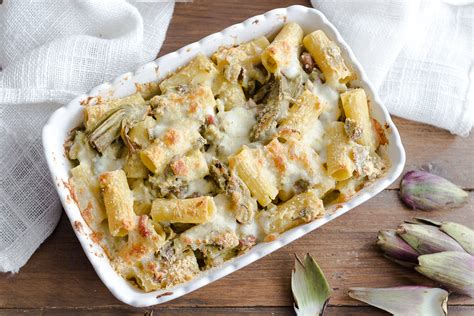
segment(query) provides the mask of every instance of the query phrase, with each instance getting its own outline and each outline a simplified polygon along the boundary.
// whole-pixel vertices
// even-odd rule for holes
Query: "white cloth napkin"
[[[340,32],[342,36],[351,47],[378,91],[381,98],[392,114],[408,119],[418,121],[436,126],[462,136],[467,136],[474,124],[474,52],[473,48],[474,12],[473,1],[461,0],[391,0],[387,1],[367,0],[312,0],[312,5],[324,13]]]
[[[154,59],[162,44],[175,6],[173,0],[147,1],[62,0],[28,1],[5,0],[0,6],[0,106],[0,271],[18,271],[43,241],[54,230],[62,210],[43,156],[41,141],[41,128],[53,110],[67,102],[77,94],[84,93],[101,82],[109,80],[125,72],[133,70],[140,64]]]

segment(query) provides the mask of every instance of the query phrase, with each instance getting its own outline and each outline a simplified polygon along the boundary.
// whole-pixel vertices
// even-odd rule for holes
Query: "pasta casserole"
[[[126,279],[145,291],[167,288],[190,280],[201,273],[250,250],[256,243],[274,241],[279,235],[296,226],[310,222],[331,211],[331,205],[346,201],[358,191],[385,173],[389,163],[385,153],[387,142],[383,128],[370,114],[370,104],[363,88],[357,87],[357,76],[343,57],[340,49],[321,29],[305,35],[298,23],[286,23],[271,42],[263,36],[242,44],[220,48],[210,57],[201,54],[160,82],[137,86],[137,93],[120,99],[95,98],[94,102],[84,102],[84,123],[72,131],[65,145],[67,155],[73,164],[70,180],[74,198],[85,221],[93,232],[93,239],[102,246],[115,270]]]

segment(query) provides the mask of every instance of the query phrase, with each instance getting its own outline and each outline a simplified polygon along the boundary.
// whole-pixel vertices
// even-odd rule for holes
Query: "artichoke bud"
[[[398,236],[395,230],[383,230],[379,232],[377,238],[377,244],[379,248],[383,251],[386,257],[404,266],[411,267],[415,266],[418,262],[417,258],[419,255],[415,250],[402,239]]]
[[[445,251],[459,251],[464,252],[464,249],[452,238],[438,229],[437,227],[429,225],[404,223],[397,228],[397,233],[400,237],[420,254],[427,254]]]
[[[447,316],[447,303],[449,293],[443,289],[420,286],[401,286],[403,287],[383,288],[353,288],[349,289],[348,295],[357,300],[362,301],[376,307],[384,310],[394,315],[402,316],[406,315],[419,316],[429,315],[432,316]]]
[[[449,181],[441,177],[425,171],[417,170],[413,170],[406,173],[403,177],[400,187],[400,197],[404,203],[413,208],[427,211],[459,207],[466,203],[468,197],[468,193]]]
[[[453,222],[439,222],[429,219],[416,217],[412,222],[411,220],[410,223],[418,223],[429,224],[438,227],[442,231],[457,241],[458,245],[459,243],[465,251],[474,256],[474,230],[461,224]]]
[[[415,267],[416,271],[417,271],[425,276],[442,284],[454,292],[474,297],[474,257],[464,252],[449,251],[419,256],[419,265]]]

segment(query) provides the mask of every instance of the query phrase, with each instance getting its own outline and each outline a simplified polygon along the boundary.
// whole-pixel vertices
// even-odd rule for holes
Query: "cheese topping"
[[[373,123],[363,90],[354,88],[355,83],[338,78],[339,74],[351,75],[341,56],[328,65],[323,45],[335,45],[319,31],[315,36],[305,37],[300,25],[287,23],[271,43],[264,36],[240,45],[220,48],[211,58],[199,55],[159,83],[153,83],[155,89],[124,98],[87,105],[83,124],[65,145],[69,157],[74,165],[71,182],[76,195],[81,213],[92,230],[96,241],[103,247],[116,271],[133,284],[146,291],[168,288],[192,279],[201,273],[248,251],[257,243],[274,240],[280,234],[296,226],[310,222],[322,216],[327,206],[347,200],[361,188],[383,175],[386,165],[383,143],[379,128],[370,128]]]

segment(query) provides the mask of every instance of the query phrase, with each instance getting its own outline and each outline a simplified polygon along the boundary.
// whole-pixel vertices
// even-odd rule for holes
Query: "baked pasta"
[[[187,64],[161,81],[152,84],[153,92],[138,88],[136,93],[125,98],[112,100],[99,99],[93,104],[84,104],[84,123],[74,130],[65,145],[66,153],[73,165],[70,181],[79,210],[118,273],[144,291],[163,289],[191,280],[202,272],[246,252],[259,242],[270,242],[289,229],[316,220],[333,209],[332,205],[343,202],[384,173],[388,164],[385,153],[386,138],[381,127],[371,116],[371,108],[364,90],[357,85],[356,75],[344,59],[338,46],[321,30],[305,35],[298,23],[287,23],[271,42],[265,36],[231,47],[222,47],[211,56],[198,55]]]

